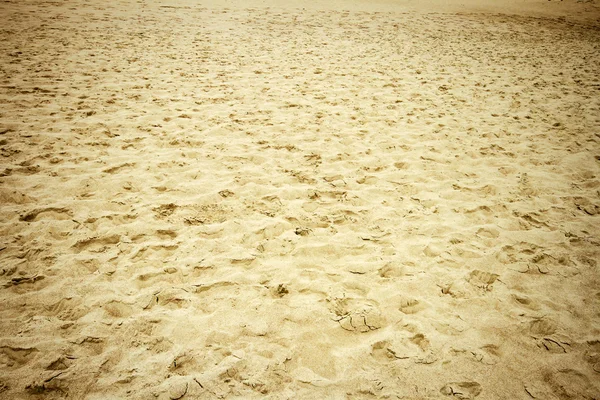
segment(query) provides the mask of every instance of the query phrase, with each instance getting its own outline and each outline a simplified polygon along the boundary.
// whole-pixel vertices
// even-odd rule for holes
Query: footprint
[[[491,290],[491,285],[498,279],[499,275],[497,274],[487,272],[479,270],[473,270],[467,279],[468,282],[477,287],[487,290]]]
[[[135,252],[135,254],[130,258],[133,260],[137,260],[141,258],[146,260],[151,259],[156,259],[165,260],[172,255],[174,251],[178,249],[179,245],[175,244],[168,245],[164,244],[159,245],[143,246]]]
[[[291,230],[292,226],[288,223],[277,223],[273,224],[270,224],[262,228],[246,234],[243,236],[242,241],[244,243],[259,243],[265,240],[271,240],[276,238],[284,234],[287,230]]]
[[[443,394],[447,396],[451,396],[466,400],[473,399],[479,395],[482,391],[482,388],[480,384],[476,382],[452,382],[445,385],[440,391]]]
[[[479,361],[487,365],[494,365],[498,363],[502,355],[500,348],[496,345],[492,344],[488,344],[479,348],[483,351],[478,354]]]
[[[589,347],[586,351],[584,358],[592,367],[595,372],[600,373],[600,340],[594,340],[586,342]]]
[[[178,400],[186,397],[197,398],[198,392],[191,393],[194,390],[200,387],[195,379],[192,379],[188,376],[173,375],[160,384],[161,385],[154,389],[157,394],[161,394],[160,399]]]
[[[115,235],[101,236],[96,236],[84,239],[78,240],[72,247],[78,251],[87,250],[92,246],[92,251],[102,251],[106,245],[114,245],[120,243],[121,235],[113,234]]]
[[[525,242],[520,242],[516,244],[504,246],[496,256],[499,261],[504,264],[511,264],[521,262],[528,262],[531,258],[537,254],[540,247],[534,244]]]
[[[156,214],[157,219],[158,218],[164,218],[169,216],[173,214],[179,206],[173,203],[168,203],[170,204],[164,204],[154,208],[153,210]]]
[[[181,373],[183,368],[184,369],[193,363],[195,356],[190,352],[186,351],[182,351],[175,356],[167,368],[171,371],[178,371]]]
[[[156,303],[161,306],[172,309],[177,309],[185,307],[192,303],[191,294],[185,290],[181,288],[172,287],[172,288],[165,289],[156,294]]]
[[[103,353],[105,348],[105,339],[100,337],[88,336],[83,336],[70,343],[73,343],[79,345],[84,349],[90,353],[88,354],[98,355]]]
[[[31,276],[24,276],[14,277],[10,280],[1,285],[5,288],[22,285],[33,284],[37,282],[45,279],[45,275],[35,275]],[[40,289],[42,288],[37,288]]]
[[[542,374],[543,381],[546,383],[548,390],[544,391],[542,396],[537,398],[552,398],[546,394],[552,393],[562,399],[593,399],[597,398],[598,388],[585,374],[573,369],[565,368],[567,369],[551,370],[544,371]]]
[[[537,337],[540,337],[554,334],[557,330],[558,327],[556,322],[550,319],[546,318],[540,318],[532,321],[529,325],[529,330],[531,334]]]
[[[391,262],[378,269],[378,273],[380,277],[385,278],[396,278],[404,276],[405,274],[404,266]]]
[[[134,311],[132,305],[130,305],[120,301],[113,300],[102,306],[106,314],[111,317],[118,318],[124,318],[128,317],[132,315]]]
[[[475,234],[479,237],[490,238],[490,239],[499,237],[499,231],[493,228],[480,228]]]
[[[46,312],[45,314],[52,316],[64,321],[76,320],[84,316],[89,312],[89,308],[82,305],[83,302],[81,298],[77,297],[66,297],[48,305],[43,305]]]
[[[514,211],[513,214],[516,217],[521,219],[522,225],[530,229],[533,228],[543,228],[541,227],[549,228],[549,225],[542,219],[547,219],[542,214],[534,212],[526,213],[521,213],[517,211]]]
[[[524,307],[526,307],[533,310],[539,310],[540,306],[533,300],[527,296],[521,294],[515,293],[517,294],[512,294],[512,297],[516,303]]]
[[[371,355],[381,362],[388,362],[398,360],[405,360],[412,359],[415,363],[426,364],[430,364],[438,359],[430,351],[431,345],[428,339],[422,333],[411,334],[407,332],[397,333],[388,339],[376,342],[372,346]]]
[[[332,312],[335,314],[334,318],[340,325],[343,329],[354,332],[363,333],[379,329],[383,326],[385,322],[376,302],[367,300],[344,298],[342,299],[334,299],[331,303]]]
[[[23,193],[14,190],[0,189],[0,204],[19,204],[19,205],[31,203],[35,201],[34,199],[27,195]]]
[[[177,232],[173,230],[164,229],[160,229],[156,231],[157,236],[162,239],[173,239],[177,237],[178,235],[178,233]]]
[[[35,379],[25,386],[26,391],[33,395],[46,395],[46,397],[52,397],[51,392],[66,393],[69,386],[69,375],[64,373],[66,371],[54,371],[51,370],[43,372],[41,377]]]
[[[73,363],[76,358],[73,356],[59,356],[59,357],[55,359],[50,363],[49,363],[45,369],[48,370],[55,371],[59,371],[68,369]]]
[[[232,210],[228,207],[217,204],[209,204],[205,205],[192,207],[183,215],[183,220],[186,225],[196,225],[215,224],[222,223],[232,216]]]
[[[113,174],[126,168],[135,166],[135,163],[126,163],[119,165],[108,168],[103,170],[102,172],[106,173]]]
[[[430,244],[424,248],[423,253],[428,257],[436,257],[443,253],[444,249],[441,245]]]
[[[49,207],[43,208],[33,210],[19,217],[19,221],[31,222],[35,221],[40,214],[50,213],[53,219],[71,219],[73,213],[68,209],[66,208]]]
[[[403,298],[400,302],[399,310],[405,314],[414,314],[422,310],[426,307],[425,304],[418,300],[413,298]]]
[[[425,351],[429,350],[430,346],[430,342],[429,341],[423,334],[419,333],[410,338],[410,342],[416,345],[423,351]]]
[[[356,180],[357,183],[363,185],[361,184],[371,185],[376,184],[379,180],[376,176],[368,175],[366,176],[364,176]]]
[[[383,324],[381,315],[379,311],[370,307],[362,307],[352,311],[346,315],[342,316],[338,321],[343,329],[350,331],[361,332],[367,332],[381,328]]]
[[[573,203],[577,209],[587,214],[592,216],[600,214],[600,205],[591,202],[589,199],[581,197],[573,197]]]
[[[6,346],[0,346],[0,367],[16,368],[20,367],[30,361],[33,355],[39,351],[37,348],[25,348]]]

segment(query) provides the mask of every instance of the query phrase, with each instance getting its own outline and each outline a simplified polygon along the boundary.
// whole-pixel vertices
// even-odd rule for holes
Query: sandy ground
[[[3,20],[0,37],[0,399],[211,399],[216,398],[269,399],[600,399],[600,378],[600,27],[597,4],[588,2],[506,1],[502,7],[486,2],[338,2],[125,1],[13,1],[0,3]]]

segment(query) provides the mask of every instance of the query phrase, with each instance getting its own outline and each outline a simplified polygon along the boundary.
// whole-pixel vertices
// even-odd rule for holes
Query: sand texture
[[[168,1],[14,1],[0,3],[3,20],[0,36],[0,396],[4,399],[561,399],[600,399],[600,26],[595,2],[569,3],[580,17],[468,12],[384,11],[336,8],[271,7]]]

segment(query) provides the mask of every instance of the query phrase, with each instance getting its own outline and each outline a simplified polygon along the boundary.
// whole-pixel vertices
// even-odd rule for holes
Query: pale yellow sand
[[[405,2],[163,1],[11,1],[1,2],[0,75],[0,399],[216,399],[386,399],[600,399],[600,282],[598,268],[600,237],[600,26],[595,2],[518,2]]]

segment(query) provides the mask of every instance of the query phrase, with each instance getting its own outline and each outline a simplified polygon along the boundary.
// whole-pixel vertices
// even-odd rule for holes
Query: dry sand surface
[[[478,12],[485,2],[444,3],[443,13],[407,2],[284,2],[172,1],[10,1],[0,3],[2,22],[0,38],[0,399],[345,399],[600,399],[600,25],[594,2],[506,2],[506,13]]]

